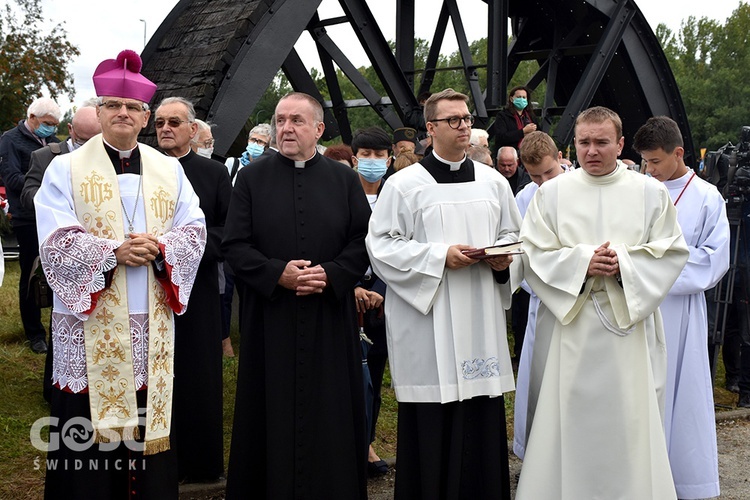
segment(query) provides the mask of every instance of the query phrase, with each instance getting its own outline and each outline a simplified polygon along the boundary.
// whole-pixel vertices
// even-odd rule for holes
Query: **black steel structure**
[[[676,83],[657,39],[634,0],[461,0],[461,4],[475,2],[481,15],[487,15],[488,60],[486,81],[480,81],[457,0],[432,1],[429,8],[441,8],[425,68],[415,68],[414,45],[417,0],[338,0],[345,15],[324,20],[318,13],[321,0],[180,0],[143,50],[144,73],[160,86],[154,101],[177,94],[194,101],[199,117],[214,121],[222,132],[216,136],[216,153],[224,155],[242,132],[257,103],[280,67],[295,89],[317,96],[326,110],[326,139],[341,135],[345,142],[352,137],[347,112],[352,107],[371,106],[391,128],[401,127],[403,118],[418,105],[414,96],[431,87],[442,42],[449,22],[455,33],[474,112],[479,125],[488,125],[505,102],[507,84],[522,60],[538,61],[539,70],[527,83],[533,90],[544,80],[547,90],[539,110],[545,130],[550,131],[560,144],[571,144],[575,116],[590,105],[604,105],[617,111],[622,116],[628,153],[629,139],[650,115],[668,115],[677,121],[684,134],[687,157],[695,158],[687,117]],[[348,47],[339,47],[327,33],[327,26],[349,24],[387,93],[381,96],[347,58]],[[305,30],[315,42],[328,87],[328,97],[323,97],[293,46]],[[396,2],[395,55],[385,38],[371,9],[386,1]],[[337,66],[362,94],[363,99],[345,100],[334,74]]]

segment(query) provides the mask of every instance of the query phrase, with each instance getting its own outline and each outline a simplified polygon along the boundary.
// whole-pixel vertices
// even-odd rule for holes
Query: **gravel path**
[[[750,420],[750,410],[737,410],[717,415],[717,431],[721,495],[720,500],[745,500],[750,499]],[[370,480],[368,484],[368,500],[389,500],[393,498],[393,490],[395,474],[392,469],[387,475],[380,478]],[[521,462],[511,452],[510,457],[510,474],[512,485],[512,495],[515,496],[516,478],[521,468]]]
[[[750,410],[743,409],[717,413],[717,431],[721,495],[720,500],[750,500],[750,419]],[[180,498],[184,500],[201,499],[224,499],[225,481],[209,485],[183,485],[180,489]],[[391,467],[390,473],[380,478],[371,479],[368,484],[368,500],[392,500],[395,475],[393,468],[393,459],[387,461]],[[513,497],[515,494],[516,480],[521,468],[521,462],[511,452],[509,458]]]

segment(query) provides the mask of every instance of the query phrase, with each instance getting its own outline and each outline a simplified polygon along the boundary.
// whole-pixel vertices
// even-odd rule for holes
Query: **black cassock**
[[[205,215],[207,231],[206,249],[196,276],[186,313],[175,317],[175,369],[173,411],[173,433],[180,480],[197,481],[218,479],[224,472],[223,455],[223,423],[222,340],[218,278],[218,262],[223,260],[220,247],[232,188],[227,171],[223,164],[200,156],[191,151],[179,160],[200,201],[200,207]]]
[[[364,243],[370,210],[356,172],[317,153],[310,161],[295,163],[279,153],[255,162],[239,172],[232,196],[222,248],[240,286],[245,288],[242,299],[243,322],[235,415],[228,471],[227,498],[268,498],[347,499],[366,498],[366,462],[368,442],[365,421],[362,371],[353,292],[354,285],[367,269],[368,259]],[[329,284],[323,293],[300,297],[277,282],[289,260],[305,259],[325,268]]]

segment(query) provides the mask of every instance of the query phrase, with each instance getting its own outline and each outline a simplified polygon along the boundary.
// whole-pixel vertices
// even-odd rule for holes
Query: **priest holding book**
[[[508,267],[513,258],[510,254],[478,259],[467,257],[463,251],[517,242],[521,219],[508,183],[496,170],[476,166],[465,154],[474,117],[469,113],[467,96],[447,89],[428,98],[424,110],[428,134],[432,137],[434,151],[418,163],[393,175],[384,186],[371,217],[366,241],[373,269],[390,287],[385,302],[386,328],[392,379],[399,405],[396,499],[485,497],[510,499],[504,393],[515,389],[506,336],[505,310],[510,307],[511,294]]]

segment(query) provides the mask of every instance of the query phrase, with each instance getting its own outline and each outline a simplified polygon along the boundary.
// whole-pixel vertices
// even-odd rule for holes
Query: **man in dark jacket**
[[[39,98],[30,105],[27,111],[27,119],[19,122],[18,126],[4,133],[0,139],[0,175],[5,183],[8,200],[10,204],[11,223],[19,245],[19,260],[21,272],[19,284],[19,303],[23,327],[31,348],[35,353],[43,353],[47,351],[46,332],[41,322],[41,310],[36,304],[33,296],[29,296],[29,279],[34,261],[38,254],[38,241],[34,211],[26,208],[22,205],[20,197],[24,184],[25,175],[29,168],[31,152],[50,144],[60,142],[54,135],[62,114],[60,108],[51,98]]]
[[[32,152],[28,171],[25,176],[24,186],[20,197],[22,205],[29,210],[34,211],[34,197],[41,184],[44,172],[56,155],[72,152],[94,136],[101,133],[101,125],[96,114],[96,102],[94,98],[83,103],[74,114],[71,121],[68,125],[69,138],[65,141],[58,143],[54,142]]]

